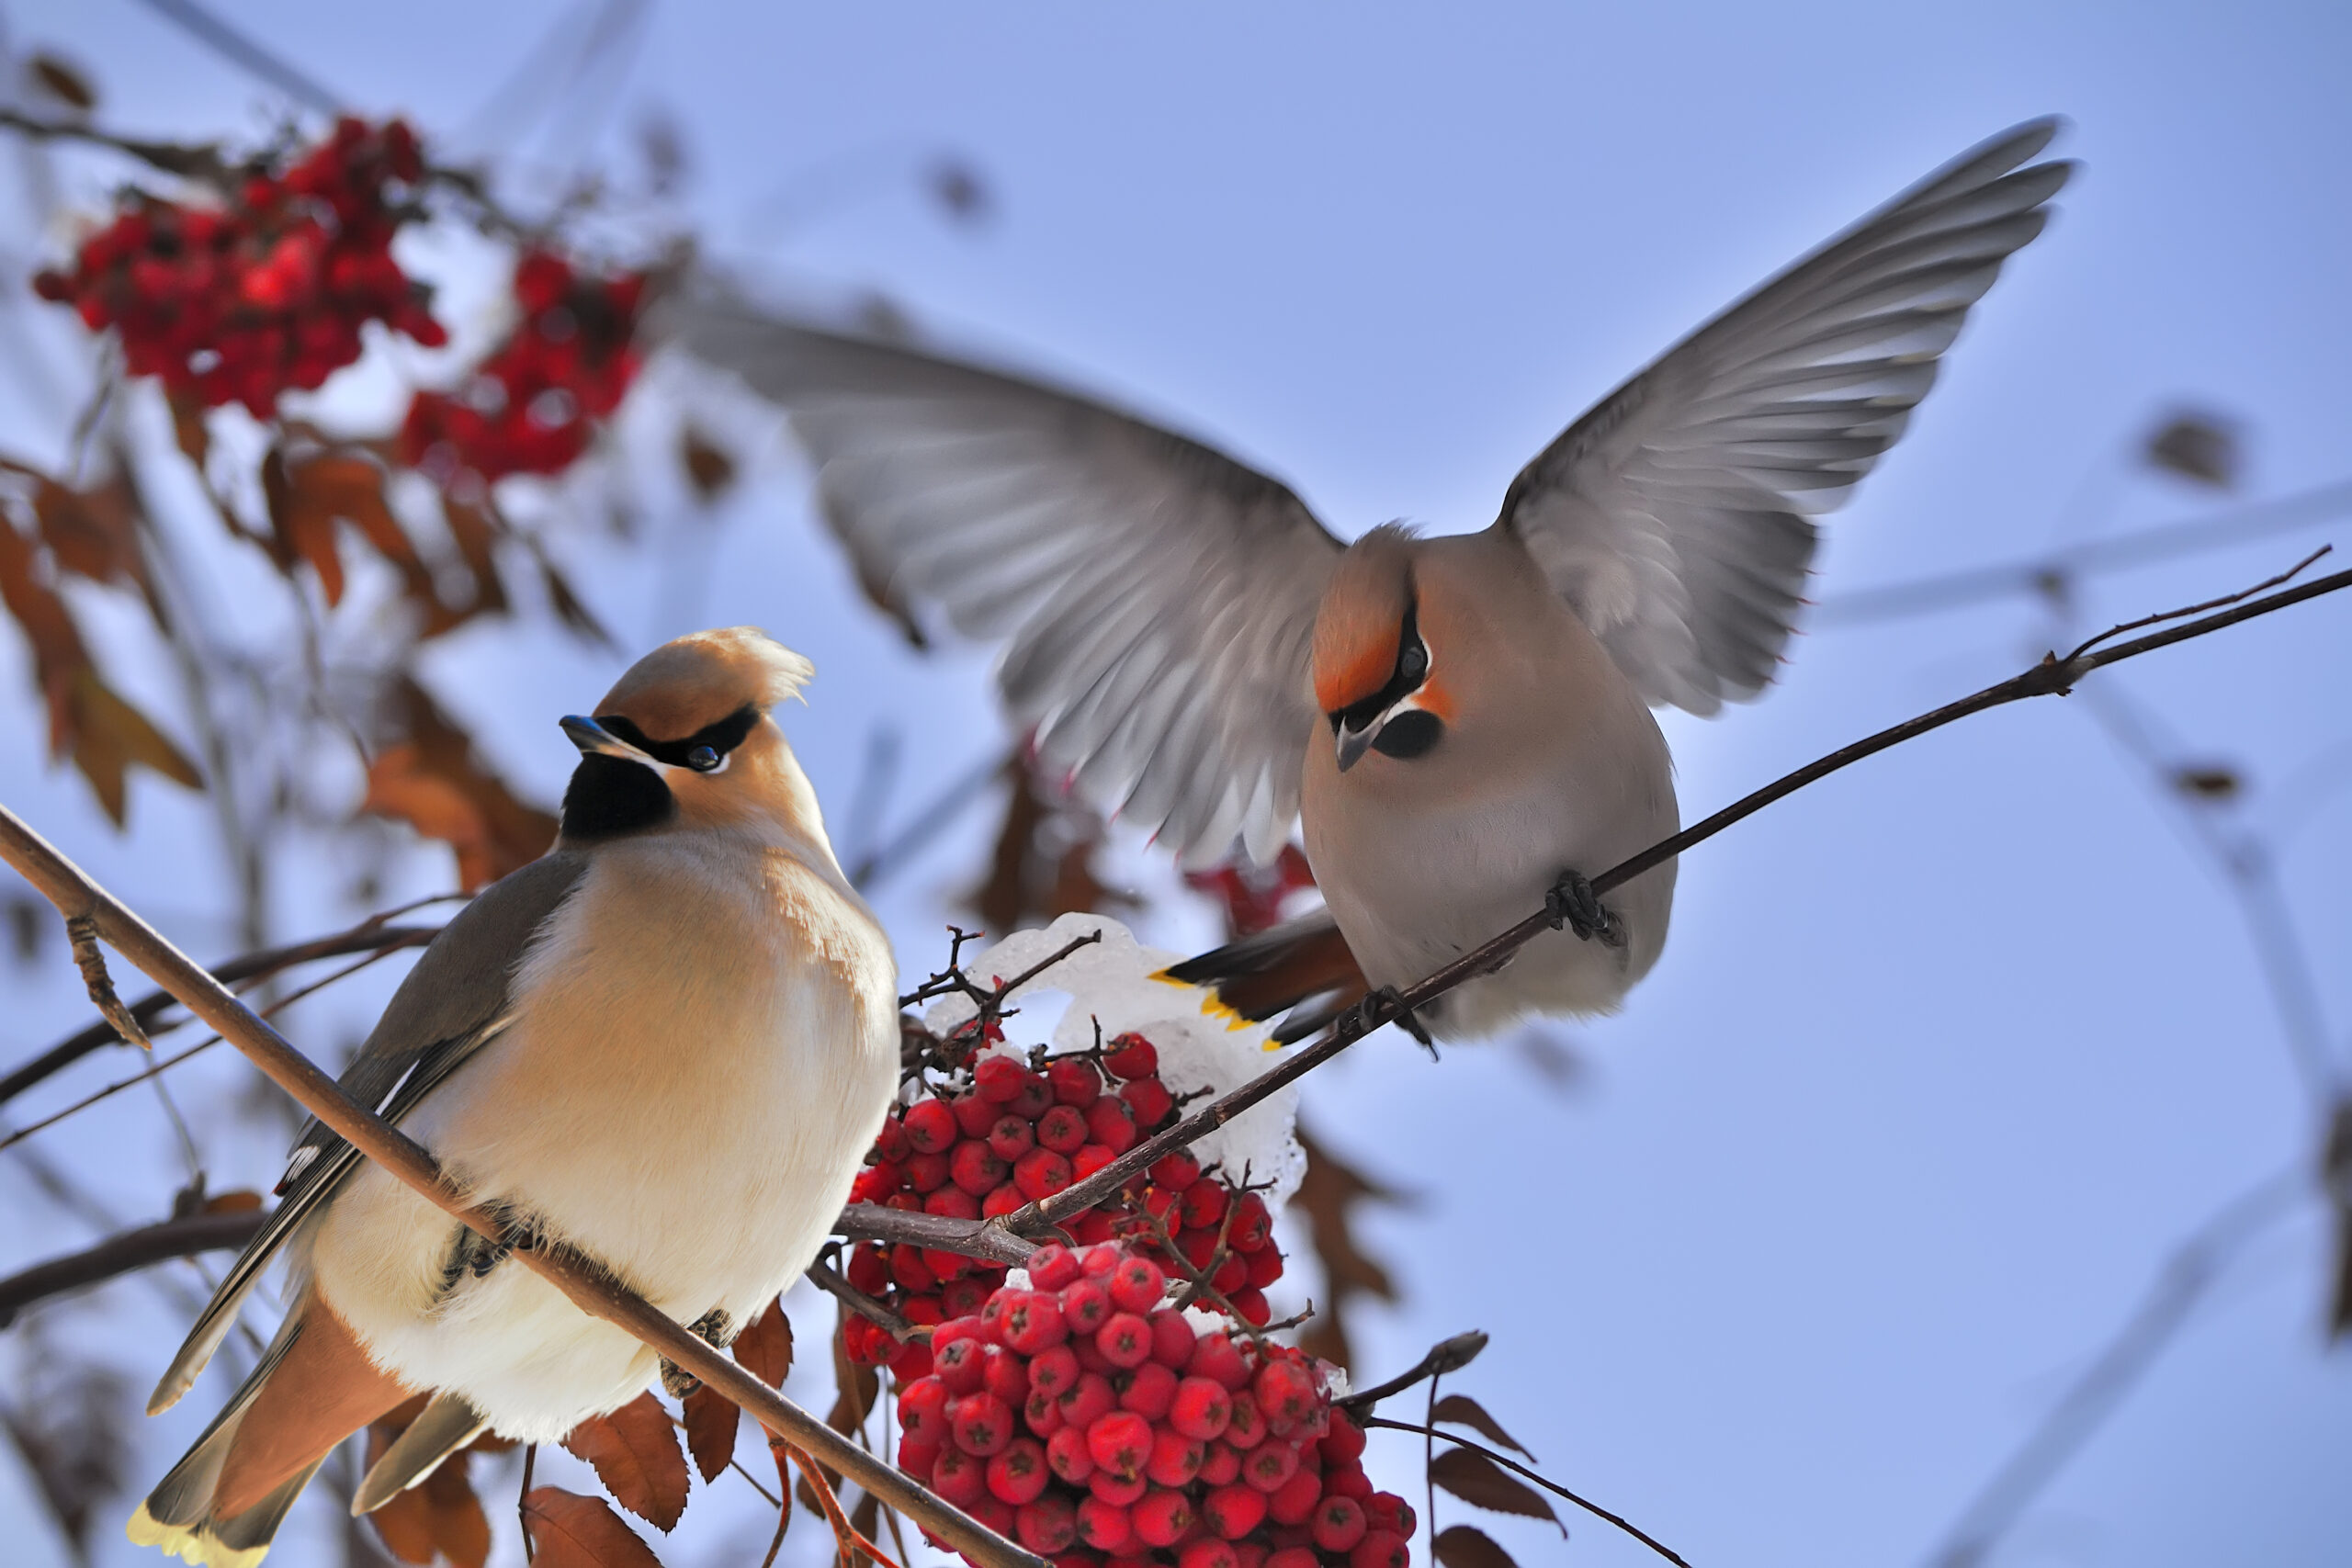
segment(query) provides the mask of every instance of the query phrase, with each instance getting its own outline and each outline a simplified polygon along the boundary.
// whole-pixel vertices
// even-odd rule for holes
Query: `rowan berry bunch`
[[[74,306],[91,331],[116,330],[130,374],[159,377],[169,389],[212,406],[236,401],[266,420],[288,388],[312,389],[361,355],[361,327],[379,321],[430,347],[447,342],[447,333],[427,310],[428,291],[407,276],[390,253],[393,233],[419,212],[410,193],[424,173],[422,150],[412,130],[399,118],[377,127],[346,116],[328,138],[278,173],[256,164],[221,205],[182,204],[134,190],[114,220],[82,242],[70,271],[43,270],[33,280],[40,297]]]
[[[617,409],[639,366],[632,344],[647,280],[642,274],[592,275],[545,251],[529,251],[519,259],[512,285],[522,320],[514,333],[453,392],[419,392],[410,407],[401,434],[403,457],[446,485],[467,474],[484,483],[514,473],[553,475],[570,467],[586,450],[596,423]]]
[[[1114,1242],[1078,1251],[1048,1245],[1031,1258],[1027,1288],[999,1286],[978,1308],[933,1330],[933,1369],[900,1390],[899,1467],[979,1520],[1065,1568],[1408,1568],[1415,1514],[1400,1496],[1374,1491],[1361,1465],[1365,1434],[1332,1403],[1320,1364],[1295,1348],[1209,1328],[1167,1303],[1168,1275],[1136,1248]]]
[[[1156,1046],[1139,1035],[1125,1034],[1102,1048],[1030,1063],[1012,1055],[984,1055],[888,1119],[854,1186],[852,1200],[968,1221],[1009,1213],[1089,1177],[1177,1118],[1178,1100],[1160,1079]],[[1283,1261],[1263,1197],[1181,1150],[1158,1162],[1111,1201],[1069,1219],[1063,1228],[1081,1246],[1120,1238],[1175,1269],[1178,1255],[1207,1281],[1208,1291],[1257,1326],[1271,1316],[1262,1291],[1283,1274]],[[940,1250],[865,1243],[853,1252],[846,1270],[851,1282],[921,1326],[974,1314],[1005,1277],[1006,1267]],[[888,1363],[903,1382],[924,1374],[931,1351],[920,1342],[901,1346],[861,1317],[844,1327],[845,1349],[854,1360]]]

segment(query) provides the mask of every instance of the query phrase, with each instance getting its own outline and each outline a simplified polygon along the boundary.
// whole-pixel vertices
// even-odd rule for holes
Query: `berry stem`
[[[1476,1442],[1426,1426],[1367,1415],[1355,1417],[1366,1428],[1393,1429],[1441,1439],[1472,1450],[1630,1535],[1679,1568],[1690,1568],[1686,1560],[1625,1518],[1553,1482],[1530,1468]]]

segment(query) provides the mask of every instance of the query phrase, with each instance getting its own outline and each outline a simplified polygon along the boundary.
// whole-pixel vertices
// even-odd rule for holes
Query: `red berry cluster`
[[[1197,1331],[1183,1313],[1162,1304],[1168,1277],[1136,1249],[1113,1243],[1077,1252],[1054,1245],[1040,1249],[1029,1262],[1030,1289],[998,1288],[974,1314],[942,1323],[932,1335],[933,1370],[900,1390],[899,1467],[979,1520],[1064,1568],[1406,1568],[1415,1514],[1400,1496],[1374,1491],[1361,1465],[1365,1434],[1331,1402],[1317,1363],[1297,1349]]]
[[[571,466],[587,447],[595,424],[616,410],[639,365],[631,345],[646,283],[643,274],[584,275],[559,256],[533,250],[519,259],[512,286],[523,320],[514,334],[486,359],[456,392],[420,392],[410,406],[401,433],[403,457],[446,485],[465,473],[485,482],[514,473],[557,474]]]
[[[333,371],[359,358],[363,324],[380,320],[427,346],[446,343],[446,332],[425,309],[425,292],[406,276],[390,253],[393,233],[413,213],[406,193],[424,171],[418,141],[407,124],[396,119],[378,127],[346,116],[328,139],[277,175],[254,171],[223,207],[185,205],[134,192],[125,211],[82,243],[71,272],[43,270],[33,284],[43,299],[74,305],[90,330],[117,329],[130,374],[159,376],[175,393],[192,394],[209,406],[240,401],[257,417],[268,418],[287,388],[317,389]]]
[[[1157,1048],[1139,1035],[1125,1034],[1100,1053],[1065,1055],[1032,1067],[1012,1055],[981,1057],[967,1077],[892,1112],[853,1189],[851,1200],[966,1220],[1008,1214],[1091,1175],[1177,1117],[1176,1099],[1159,1078]],[[1266,1202],[1180,1150],[1158,1162],[1113,1201],[1070,1218],[1063,1227],[1082,1246],[1125,1237],[1144,1254],[1161,1257],[1161,1235],[1244,1317],[1261,1326],[1272,1314],[1262,1292],[1284,1269]],[[974,1314],[1008,1271],[1001,1265],[902,1243],[887,1248],[866,1242],[853,1251],[847,1271],[851,1282],[918,1325],[930,1325]],[[887,1362],[903,1382],[927,1372],[930,1351],[919,1342],[901,1346],[862,1318],[851,1317],[844,1328],[846,1353],[860,1362]]]

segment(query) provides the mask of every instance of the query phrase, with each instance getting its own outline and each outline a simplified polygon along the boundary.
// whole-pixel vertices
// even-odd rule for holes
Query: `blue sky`
[[[2245,499],[2290,494],[2352,473],[2346,15],[2319,6],[786,7],[673,4],[655,10],[613,84],[613,114],[492,150],[559,170],[658,105],[678,119],[696,163],[687,211],[720,254],[824,299],[881,288],[949,339],[1077,380],[1220,443],[1287,479],[1343,535],[1397,516],[1442,532],[1484,525],[1515,468],[1592,400],[1713,310],[1953,152],[2024,117],[2062,111],[2085,173],[1980,310],[1905,440],[1830,525],[1816,598],[2196,515],[2230,502],[2133,468],[2133,443],[2176,403],[2211,407],[2246,430]],[[1367,1367],[1404,1365],[1439,1335],[1482,1325],[1497,1346],[1463,1381],[1565,1481],[1633,1517],[1702,1565],[1923,1562],[1965,1501],[2137,1302],[2170,1247],[2241,1190],[2312,1157],[2313,1120],[2241,919],[2165,799],[2097,723],[2087,694],[1975,718],[1781,804],[1689,857],[1668,956],[1622,1015],[1570,1032],[1591,1072],[1561,1099],[1506,1050],[1453,1050],[1440,1066],[1383,1036],[1308,1086],[1309,1122],[1419,1202],[1372,1223],[1408,1295],[1363,1333]],[[2352,1538],[2352,1361],[2320,1340],[2325,1235],[2308,1199],[2248,1247],[2111,1425],[2049,1491],[1996,1561],[2024,1565],[2340,1562]],[[758,620],[816,659],[820,677],[789,728],[827,799],[844,799],[877,716],[909,735],[901,813],[994,743],[981,652],[917,663],[851,601],[838,563],[806,522],[788,450],[773,445],[755,484],[713,526],[650,494],[673,566],[649,575],[594,541],[576,547],[599,608],[638,646],[701,624]],[[2325,601],[2102,677],[2198,758],[2241,767],[2251,787],[2219,820],[2268,835],[2341,1072],[2352,1075],[2352,789],[2342,789],[2352,608]],[[1768,700],[1711,722],[1668,718],[1692,818],[1823,750],[2007,673],[2064,634],[2018,602],[1806,636]],[[358,106],[412,113],[429,136],[466,125],[566,6],[222,6]],[[0,794],[206,952],[220,945],[199,807],[141,785],[130,840],[109,839],[70,777],[41,771],[19,649],[0,646]],[[260,127],[270,98],[133,0],[10,6],[11,40],[58,45],[93,68],[122,128],[187,135]],[[516,775],[552,799],[569,763],[552,720],[603,689],[614,661],[485,628],[435,657],[438,685]],[[2095,581],[2077,607],[2084,629],[2244,586],[2352,528],[2341,523]],[[935,961],[943,894],[967,876],[986,826],[977,816],[882,899],[910,968]],[[984,227],[944,225],[909,176],[937,148],[973,159],[997,199]],[[1497,1525],[1527,1563],[1649,1561],[1595,1523],[1566,1544]],[[5,1029],[17,1053],[71,1025],[71,993],[28,981]],[[175,1336],[152,1300],[119,1287],[100,1300],[123,1334]],[[57,412],[17,391],[6,446],[59,440]],[[170,1167],[110,1171],[123,1213],[150,1213]],[[75,1136],[155,1141],[153,1106],[137,1100]],[[325,894],[286,889],[285,935],[336,919]],[[240,1068],[190,1077],[194,1104],[232,1104]],[[1171,946],[1208,934],[1200,912],[1170,910],[1158,932]],[[269,1153],[249,1135],[218,1158],[261,1180]],[[79,1234],[40,1219],[26,1257]]]

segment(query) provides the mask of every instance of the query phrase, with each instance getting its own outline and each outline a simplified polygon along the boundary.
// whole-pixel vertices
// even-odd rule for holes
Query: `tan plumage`
[[[1289,489],[1208,447],[1077,395],[963,364],[779,321],[713,289],[672,305],[663,329],[680,347],[781,403],[817,466],[823,509],[872,592],[903,613],[935,603],[963,632],[1010,637],[998,679],[1046,761],[1194,861],[1245,848],[1268,859],[1300,814],[1329,913],[1187,964],[1178,974],[1249,991],[1254,1013],[1301,998],[1285,965],[1311,954],[1315,985],[1329,981],[1332,919],[1370,984],[1402,987],[1530,912],[1566,873],[1597,874],[1674,829],[1669,765],[1649,705],[1708,713],[1761,692],[1781,658],[1818,535],[1810,516],[1835,508],[1900,435],[1974,302],[2041,226],[2071,165],[2032,163],[2058,129],[2046,119],[2015,128],[1956,160],[1731,307],[1603,400],[1521,470],[1492,526],[1474,538],[1421,540],[1382,527],[1342,548]],[[1605,1011],[1650,967],[1663,943],[1674,873],[1669,865],[1613,896],[1624,944],[1548,938],[1445,1001],[1433,1021],[1451,1033],[1480,1033],[1524,1011]]]
[[[836,866],[812,791],[768,711],[808,679],[808,663],[749,627],[678,638],[634,666],[590,719],[564,720],[583,752],[554,851],[482,894],[428,949],[343,1081],[432,1150],[473,1199],[510,1210],[518,1226],[578,1247],[673,1317],[730,1336],[804,1268],[839,1210],[896,1081],[895,972],[886,937]],[[159,1388],[152,1408],[167,1406],[190,1384],[273,1255],[290,1259],[296,1301],[271,1356],[131,1522],[130,1536],[198,1563],[255,1562],[308,1472],[338,1441],[421,1390],[437,1391],[413,1441],[394,1446],[361,1491],[363,1504],[383,1502],[486,1427],[520,1440],[545,1441],[638,1395],[658,1374],[654,1352],[597,1320],[314,1125],[299,1145],[279,1212],[236,1267]]]

